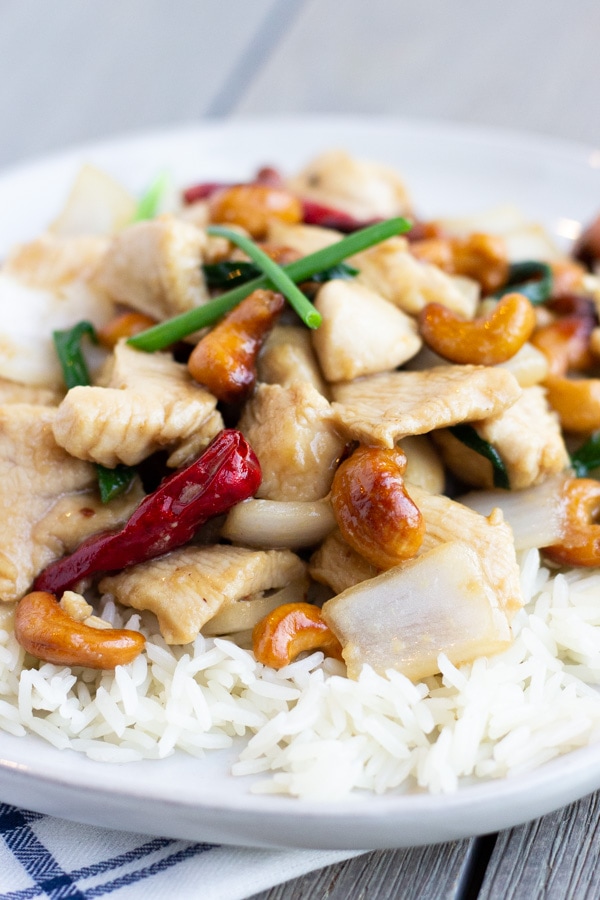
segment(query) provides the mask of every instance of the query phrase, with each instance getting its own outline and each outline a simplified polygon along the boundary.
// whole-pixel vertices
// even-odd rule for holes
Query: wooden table
[[[95,3],[78,0],[2,0],[0,7],[0,166],[77,142],[133,130],[232,115],[321,112],[386,114],[489,125],[536,132],[600,145],[599,91],[600,81],[600,5],[597,0],[487,0],[419,0],[204,0],[105,0]],[[579,898],[600,896],[600,813],[597,794],[533,823],[495,835],[419,849],[370,853],[260,894],[260,900],[327,897],[406,898]]]

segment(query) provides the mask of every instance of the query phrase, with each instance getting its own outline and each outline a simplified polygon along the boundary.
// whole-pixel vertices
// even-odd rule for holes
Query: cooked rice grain
[[[514,617],[514,642],[504,654],[457,668],[442,654],[439,660],[441,674],[417,685],[393,670],[384,678],[366,666],[357,681],[345,679],[343,665],[316,652],[276,672],[257,663],[251,653],[224,639],[199,638],[184,648],[166,646],[151,616],[122,615],[111,598],[105,598],[101,614],[115,626],[141,629],[147,637],[147,650],[129,665],[108,673],[37,663],[25,655],[10,631],[0,629],[0,729],[19,736],[31,731],[60,749],[69,747],[98,761],[122,763],[143,759],[161,759],[178,750],[197,756],[229,747],[237,735],[249,739],[232,771],[236,775],[271,775],[254,782],[250,790],[324,799],[339,798],[358,788],[381,793],[418,787],[434,792],[451,792],[465,779],[501,777],[530,770],[557,755],[600,739],[600,693],[592,686],[600,683],[600,573],[575,571],[561,574],[540,566],[538,551],[532,550],[522,560],[522,586],[528,605]]]

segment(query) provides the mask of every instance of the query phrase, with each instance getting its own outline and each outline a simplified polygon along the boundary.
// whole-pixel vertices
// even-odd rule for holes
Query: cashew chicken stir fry
[[[166,643],[187,644],[199,634],[230,637],[268,666],[282,668],[302,652],[318,649],[345,662],[350,679],[367,663],[382,674],[391,667],[416,680],[437,673],[440,652],[456,665],[503,650],[511,641],[511,618],[522,605],[517,553],[536,546],[554,566],[600,565],[600,482],[593,477],[600,465],[599,223],[583,234],[571,257],[558,250],[543,230],[509,207],[466,218],[419,220],[400,176],[386,167],[331,150],[286,181],[275,169],[263,169],[246,184],[193,184],[166,210],[156,185],[140,203],[107,175],[87,166],[80,173],[62,212],[41,237],[12,251],[0,271],[3,312],[0,360],[3,539],[0,551],[0,600],[13,605],[16,638],[33,657],[53,663],[109,669],[130,662],[145,646],[141,633],[112,627],[93,612],[101,596],[155,615]]]

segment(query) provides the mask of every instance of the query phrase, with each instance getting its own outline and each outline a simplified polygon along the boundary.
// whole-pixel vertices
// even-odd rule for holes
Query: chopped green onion
[[[99,490],[102,503],[107,503],[125,491],[131,483],[135,475],[135,470],[125,465],[121,464],[111,469],[96,463],[96,468]]]
[[[481,438],[472,426],[460,424],[449,428],[450,433],[462,443],[470,449],[489,460],[492,465],[493,471],[493,481],[494,487],[507,490],[510,489],[509,479],[505,464],[496,449],[488,442]]]
[[[149,352],[163,349],[200,329],[213,324],[256,289],[268,287],[270,283],[265,275],[233,289],[204,305],[188,311],[128,339],[128,344],[142,350]],[[306,281],[319,272],[338,264],[345,259],[393,236],[405,233],[411,228],[411,222],[404,218],[394,218],[359,230],[331,245],[281,268],[293,282]]]
[[[97,336],[93,325],[88,321],[81,321],[71,329],[53,332],[53,337],[55,348],[61,367],[65,383],[68,389],[81,385],[88,385],[90,381],[89,373],[81,345],[83,338],[87,335],[93,343],[97,343]]]
[[[90,384],[89,372],[82,349],[82,341],[85,336],[89,337],[93,343],[97,343],[97,336],[93,325],[88,321],[82,321],[69,330],[53,331],[53,338],[56,351],[62,370],[65,383],[68,389],[78,386],[85,386]],[[113,470],[96,463],[96,469],[101,500],[106,503],[126,490],[135,476],[135,470],[120,464]]]
[[[154,179],[139,201],[136,211],[133,218],[133,222],[137,222],[152,219],[159,213],[165,196],[171,185],[171,178],[168,172],[162,172]]]
[[[207,264],[202,264],[202,269],[208,289],[221,289],[245,283],[251,279],[260,276],[261,271],[254,263],[243,261],[223,261],[219,263]]]
[[[571,465],[577,478],[587,477],[591,471],[600,467],[600,431],[595,431],[588,440],[571,455]]]
[[[494,293],[493,297],[500,298],[508,293],[517,292],[525,295],[533,305],[540,305],[544,303],[550,298],[553,288],[553,278],[552,271],[549,265],[543,262],[535,261],[523,261],[510,265],[507,282],[502,288]]]
[[[309,280],[315,283],[322,284],[332,280],[348,280],[354,278],[359,274],[359,270],[346,263],[342,262],[337,265],[328,268],[313,274]]]
[[[286,298],[301,319],[309,328],[314,329],[318,328],[322,321],[321,315],[281,267],[259,248],[253,240],[227,226],[208,226],[207,233],[212,236],[223,237],[243,250],[255,263],[269,280]]]
[[[235,261],[227,260],[219,263],[203,264],[202,269],[207,285],[211,289],[223,289],[245,283],[251,279],[261,276],[261,271],[254,263],[243,261]],[[345,280],[353,278],[358,274],[359,270],[343,262],[315,274],[310,277],[311,282],[322,284],[334,279]]]

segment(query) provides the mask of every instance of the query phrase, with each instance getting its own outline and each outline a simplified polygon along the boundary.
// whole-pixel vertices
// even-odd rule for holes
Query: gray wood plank
[[[254,74],[238,67],[241,58],[270,21],[275,0],[222,0],[210,4],[193,2],[167,3],[162,0],[104,0],[100,3],[65,0],[48,4],[37,0],[2,0],[0,7],[0,120],[1,124],[0,165],[77,142],[96,139],[116,133],[196,120],[204,116],[234,68],[242,82]],[[270,45],[277,44],[277,35],[270,29]]]
[[[523,897],[548,900],[583,900],[600,897],[600,793],[596,793],[564,809],[522,826],[502,832],[499,836],[489,863],[478,900],[518,900]]]
[[[396,898],[404,900],[451,900],[460,896],[461,886],[464,882],[465,873],[473,864],[472,855],[475,851],[475,842],[468,840],[431,847],[372,852],[325,868],[253,896],[252,900],[318,900],[385,900]]]
[[[597,86],[600,81],[600,56],[596,50],[596,37],[600,32],[600,4],[595,0],[488,0],[461,0],[460,4],[439,0],[368,0],[310,0],[286,37],[250,87],[236,111],[246,113],[299,112],[378,113],[451,120],[542,132],[598,144]]]

